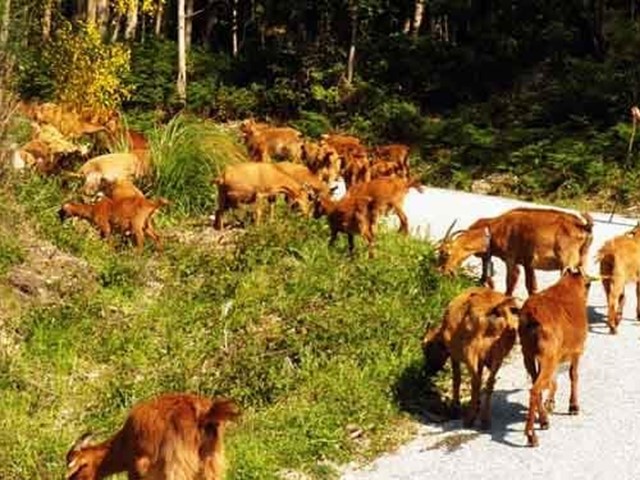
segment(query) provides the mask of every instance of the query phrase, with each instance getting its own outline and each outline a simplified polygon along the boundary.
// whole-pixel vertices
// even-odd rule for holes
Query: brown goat
[[[90,446],[88,435],[82,436],[71,448],[67,454],[67,480],[98,480],[125,471],[130,480],[146,478],[157,480],[223,480],[225,473],[224,435],[226,423],[239,415],[236,405],[230,400],[222,398],[211,399],[189,394],[165,394],[137,404],[133,407],[122,428],[106,441]]]
[[[316,200],[316,206],[314,214],[316,218],[322,215],[326,215],[329,223],[331,234],[328,247],[333,247],[339,232],[345,233],[347,236],[350,256],[354,254],[354,235],[361,235],[368,245],[369,258],[374,258],[375,234],[375,221],[377,217],[374,211],[374,201],[371,197],[363,196],[356,196],[349,193],[338,201],[333,201],[328,195],[320,195]]]
[[[561,362],[570,362],[571,391],[569,405],[569,414],[574,415],[579,413],[578,390],[578,368],[587,335],[588,324],[586,306],[589,280],[581,269],[576,270],[566,269],[559,281],[550,287],[528,298],[521,309],[518,331],[522,348],[525,367],[533,382],[530,392],[529,407],[525,430],[529,446],[538,446],[538,439],[534,429],[534,422],[537,413],[541,429],[549,428],[548,413],[555,407],[556,371]],[[542,399],[542,391],[549,389],[549,394],[543,405]]]
[[[374,210],[376,215],[383,215],[391,211],[397,215],[400,221],[400,226],[399,231],[405,234],[409,233],[408,219],[404,211],[403,206],[404,200],[410,188],[421,188],[420,184],[417,180],[392,177],[382,177],[366,182],[357,184],[351,187],[349,193],[356,196],[364,196],[371,197],[374,202]],[[377,216],[374,220],[377,222]]]
[[[241,131],[245,134],[245,139],[251,158],[257,162],[268,162],[274,157],[282,157],[293,161],[300,162],[302,158],[302,136],[300,132],[290,127],[272,127],[265,124],[259,124],[252,121],[245,121],[241,126]]]
[[[260,224],[262,211],[262,199],[271,199],[280,194],[284,194],[290,202],[297,204],[304,213],[308,214],[308,196],[302,185],[275,164],[246,162],[227,166],[216,182],[218,189],[218,207],[215,215],[214,226],[217,230],[223,228],[223,215],[228,209],[236,208],[241,204],[255,204],[255,223]],[[271,208],[270,216],[273,217],[273,202]]]
[[[294,179],[301,185],[306,185],[316,194],[322,194],[329,195],[329,186],[325,183],[307,167],[302,164],[291,162],[278,162],[273,165]]]
[[[434,374],[442,368],[450,356],[453,374],[453,405],[456,412],[460,409],[461,363],[465,364],[471,377],[471,404],[464,421],[466,426],[472,426],[480,411],[481,428],[489,428],[491,421],[491,400],[497,373],[504,359],[511,350],[515,342],[518,323],[516,314],[518,310],[516,300],[503,294],[484,287],[468,288],[449,303],[440,326],[427,331],[422,341],[427,374]],[[489,373],[485,389],[485,400],[481,408],[480,394],[484,367],[488,367]]]
[[[589,214],[583,212],[582,217],[557,210],[547,209],[515,208],[497,217],[481,219],[474,223],[466,230],[451,234],[452,225],[439,246],[439,269],[446,274],[452,274],[466,258],[472,255],[482,256],[483,262],[483,280],[494,286],[488,274],[492,255],[500,258],[507,264],[507,282],[506,295],[512,295],[519,276],[518,265],[522,265],[525,271],[526,285],[529,294],[535,293],[537,286],[534,269],[551,270],[561,270],[567,267],[577,267],[586,265],[586,256],[592,240],[593,220]]]
[[[307,141],[302,144],[302,158],[307,167],[322,180],[326,182],[332,182],[337,180],[340,175],[341,167],[341,161],[340,157],[335,149],[326,143],[316,143]]]
[[[334,148],[341,160],[341,173],[348,188],[357,183],[365,182],[371,179],[370,168],[370,163],[367,148],[362,144],[358,138],[351,136],[336,134],[332,134],[323,136],[323,142]]]
[[[372,178],[385,175],[393,174],[402,177],[408,177],[410,173],[409,168],[409,160],[410,147],[402,144],[391,144],[389,145],[380,146],[372,148]]]
[[[615,335],[621,321],[625,302],[625,285],[632,281],[636,283],[636,316],[640,321],[640,227],[636,227],[630,231],[607,241],[598,251],[597,258],[600,264],[600,273],[607,298],[608,309],[607,322],[611,333]]]
[[[97,227],[102,237],[108,240],[111,245],[112,240],[111,233],[116,230],[124,234],[133,233],[138,253],[142,252],[144,245],[144,239],[145,235],[149,236],[155,244],[157,250],[161,252],[162,246],[160,238],[154,229],[151,218],[158,208],[169,203],[167,199],[161,198],[154,200],[149,200],[143,197],[134,196],[113,200],[107,196],[94,204],[74,203],[70,202],[63,204],[58,213],[61,221],[71,217],[79,217],[90,221]]]

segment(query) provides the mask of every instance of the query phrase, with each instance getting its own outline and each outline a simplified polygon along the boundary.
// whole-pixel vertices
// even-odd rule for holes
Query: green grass
[[[230,479],[269,479],[288,469],[304,472],[315,478],[334,478],[336,465],[355,458],[369,457],[408,437],[412,427],[397,395],[402,382],[404,396],[420,393],[420,336],[426,324],[438,320],[447,301],[462,287],[460,283],[441,280],[434,270],[433,252],[429,244],[390,233],[381,234],[375,259],[367,260],[364,245],[358,242],[356,259],[348,258],[344,238],[330,251],[326,222],[302,219],[283,209],[274,223],[250,228],[228,247],[167,242],[164,254],[155,256],[149,249],[139,258],[123,245],[113,254],[83,222],[60,224],[55,214],[61,200],[69,195],[58,181],[35,177],[0,188],[38,237],[89,262],[96,287],[67,296],[61,304],[31,305],[0,328],[15,335],[17,346],[10,354],[0,351],[0,479],[59,479],[64,473],[64,454],[74,439],[88,429],[102,439],[121,425],[130,407],[137,401],[165,391],[192,391],[207,395],[225,394],[239,401],[245,414],[229,433]],[[178,215],[171,219],[176,228],[186,228],[192,220]],[[356,439],[349,435],[353,427],[363,432]]]
[[[201,214],[212,210],[215,205],[215,186],[212,182],[222,171],[226,164],[247,160],[246,152],[237,142],[235,137],[228,131],[211,122],[199,120],[185,116],[177,116],[160,129],[151,133],[151,146],[154,169],[154,189],[156,193],[169,199],[173,202],[175,210],[185,214]]]

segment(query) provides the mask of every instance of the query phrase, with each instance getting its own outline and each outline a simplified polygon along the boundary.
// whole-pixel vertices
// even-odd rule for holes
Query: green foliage
[[[45,53],[49,64],[54,85],[54,93],[58,102],[80,109],[87,108],[94,111],[103,109],[112,110],[118,108],[122,101],[130,95],[122,80],[129,68],[130,52],[126,46],[119,44],[109,45],[103,42],[97,26],[93,24],[77,24],[75,30],[69,22],[63,22],[56,31],[55,37]]]
[[[165,126],[151,135],[151,145],[154,168],[154,185],[155,193],[170,200],[178,211],[185,213],[202,213],[212,210],[215,198],[215,188],[213,181],[221,172],[225,165],[231,162],[243,161],[246,157],[244,151],[239,147],[231,133],[212,123],[195,119],[181,115],[175,117]]]
[[[299,119],[291,122],[294,127],[301,131],[305,136],[318,139],[323,134],[332,130],[331,121],[324,115],[315,112],[301,111]]]
[[[373,110],[371,114],[372,127],[375,133],[377,138],[383,138],[395,141],[414,143],[420,138],[422,127],[423,119],[415,105],[404,101],[396,100],[392,100],[383,103]]]

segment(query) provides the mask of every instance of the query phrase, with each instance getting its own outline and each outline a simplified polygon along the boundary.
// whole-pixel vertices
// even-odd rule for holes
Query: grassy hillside
[[[444,305],[461,284],[442,280],[435,274],[431,246],[390,232],[380,235],[377,259],[367,260],[362,243],[357,258],[348,259],[344,239],[334,251],[327,248],[328,229],[324,222],[299,218],[282,208],[275,223],[217,234],[204,223],[203,216],[188,216],[179,205],[160,214],[157,219],[167,247],[161,256],[149,248],[138,258],[129,246],[119,245],[113,253],[84,221],[59,224],[56,212],[61,202],[71,195],[58,180],[34,176],[10,177],[5,173],[0,189],[0,418],[0,479],[59,479],[64,471],[64,454],[76,436],[92,430],[100,440],[120,426],[133,402],[165,391],[192,391],[207,395],[225,394],[239,401],[245,414],[229,433],[230,479],[271,479],[291,470],[305,472],[315,478],[332,478],[336,464],[387,449],[410,433],[406,403],[421,404],[420,336],[426,323],[438,320]]]

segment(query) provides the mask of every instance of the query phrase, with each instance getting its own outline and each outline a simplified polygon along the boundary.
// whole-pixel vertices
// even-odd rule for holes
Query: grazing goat
[[[349,193],[338,201],[333,201],[328,195],[320,195],[316,200],[314,214],[315,218],[326,215],[329,223],[331,234],[328,247],[333,247],[339,232],[345,233],[347,236],[350,256],[354,254],[354,235],[361,235],[368,245],[369,258],[374,258],[375,234],[375,221],[377,217],[374,211],[374,201],[371,197],[363,196],[356,196]]]
[[[84,189],[86,194],[92,194],[96,192],[102,180],[112,182],[121,178],[140,178],[146,176],[149,172],[150,168],[148,159],[140,157],[133,153],[114,153],[97,156],[87,161],[78,171],[75,176],[85,177],[85,184]]]
[[[497,373],[504,359],[512,349],[516,339],[518,309],[515,299],[482,286],[465,290],[449,303],[440,326],[427,331],[422,341],[427,373],[432,375],[441,369],[450,356],[453,375],[453,404],[456,414],[460,408],[461,363],[465,364],[471,377],[471,404],[464,421],[466,426],[472,427],[480,411],[481,428],[490,428],[491,418],[491,400]],[[484,366],[488,368],[489,374],[485,389],[485,400],[481,407],[480,393]]]
[[[257,162],[268,162],[274,157],[281,157],[300,162],[302,157],[302,136],[300,132],[290,127],[272,127],[265,124],[257,124],[252,121],[246,121],[241,125],[241,129],[245,136],[245,140],[252,159]]]
[[[528,298],[521,309],[518,329],[525,367],[533,382],[530,392],[529,407],[525,430],[529,446],[538,446],[538,439],[534,429],[534,423],[537,413],[541,429],[549,428],[548,413],[555,407],[556,371],[561,362],[570,362],[571,393],[569,403],[569,414],[574,415],[579,413],[578,390],[578,369],[579,361],[584,349],[588,326],[586,305],[589,281],[580,267],[577,271],[567,268],[556,284]],[[543,405],[542,401],[542,391],[549,389],[549,394]]]
[[[108,240],[111,245],[111,232],[117,230],[124,234],[133,233],[138,253],[143,251],[145,235],[150,236],[158,251],[163,250],[160,238],[154,229],[151,218],[158,208],[169,204],[168,200],[161,198],[154,200],[149,200],[143,197],[133,196],[113,200],[107,196],[94,204],[74,203],[70,202],[63,204],[58,213],[61,222],[70,217],[80,217],[92,222],[98,229],[102,237]]]
[[[519,276],[518,264],[524,267],[527,291],[531,294],[537,290],[537,286],[534,269],[551,270],[582,266],[586,265],[586,256],[592,240],[593,219],[586,212],[579,216],[558,210],[546,209],[516,208],[497,217],[481,219],[472,224],[467,230],[451,233],[453,223],[439,245],[439,266],[442,273],[453,274],[463,261],[471,255],[481,256],[483,261],[483,280],[493,287],[493,282],[489,275],[491,256],[496,256],[505,262],[507,268],[506,295],[512,295]]]
[[[302,185],[275,164],[269,163],[262,163],[247,162],[227,166],[221,176],[215,181],[218,188],[218,207],[215,214],[214,227],[219,230],[223,228],[223,215],[228,209],[236,208],[241,204],[255,204],[255,224],[261,223],[262,199],[272,200],[277,195],[284,194],[290,203],[297,204],[304,214],[308,214],[308,196]],[[273,217],[273,202],[270,207],[270,217]]]
[[[223,480],[225,473],[224,435],[226,423],[240,415],[236,406],[231,400],[220,398],[211,399],[189,394],[165,394],[137,404],[133,407],[122,428],[106,441],[91,446],[88,434],[77,440],[67,454],[67,480],[98,480],[125,471],[130,480],[146,478],[157,480]]]
[[[625,301],[625,285],[632,281],[636,283],[636,316],[640,321],[640,225],[630,231],[607,241],[598,251],[597,258],[600,264],[600,273],[607,298],[608,310],[607,321],[611,334],[616,334],[622,318]]]
[[[290,162],[278,162],[273,165],[294,179],[301,185],[306,185],[316,194],[322,194],[329,195],[329,186],[325,183],[306,166],[298,163]]]
[[[392,210],[398,217],[400,221],[400,226],[399,231],[405,234],[409,233],[408,219],[404,211],[403,206],[404,200],[410,188],[421,188],[420,184],[417,180],[392,177],[382,177],[367,182],[355,184],[348,192],[356,196],[367,196],[372,198],[374,202],[374,211],[376,215],[385,214]],[[377,224],[377,216],[373,221]]]

